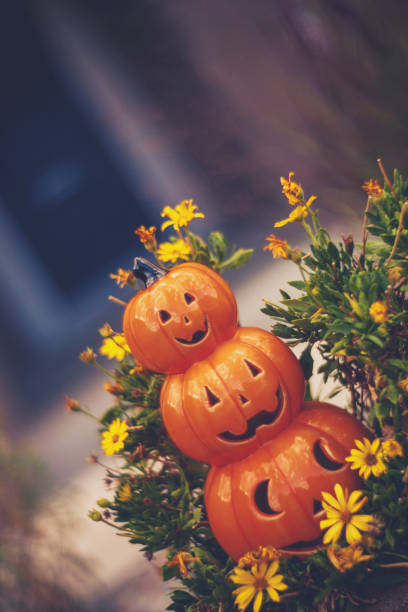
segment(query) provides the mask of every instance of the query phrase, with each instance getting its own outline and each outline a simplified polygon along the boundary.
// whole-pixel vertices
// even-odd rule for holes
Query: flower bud
[[[94,509],[88,512],[88,517],[92,520],[96,522],[102,520],[102,516],[100,512]]]

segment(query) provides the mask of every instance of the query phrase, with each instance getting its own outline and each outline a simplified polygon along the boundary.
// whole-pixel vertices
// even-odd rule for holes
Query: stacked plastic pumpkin
[[[162,388],[160,403],[165,426],[170,436],[181,451],[193,458],[212,465],[205,486],[205,502],[210,525],[219,543],[232,558],[236,559],[261,545],[271,545],[289,554],[308,555],[318,546],[321,533],[319,523],[322,518],[321,490],[332,491],[336,482],[350,490],[358,487],[359,479],[344,460],[355,440],[368,434],[359,422],[343,410],[326,403],[304,401],[304,379],[299,362],[289,348],[274,335],[259,328],[238,326],[236,299],[229,285],[214,271],[198,263],[183,263],[166,272],[141,258],[136,258],[134,273],[147,287],[132,298],[124,312],[124,334],[134,356],[144,367],[168,375]]]

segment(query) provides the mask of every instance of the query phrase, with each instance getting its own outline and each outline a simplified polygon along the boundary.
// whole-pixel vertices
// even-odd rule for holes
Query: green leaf
[[[311,377],[313,373],[313,369],[314,361],[311,355],[312,344],[308,344],[302,353],[299,359],[303,372],[306,381]]]
[[[295,280],[293,281],[288,281],[288,284],[293,287],[300,290],[305,290],[306,286],[305,282],[300,280]]]
[[[224,259],[227,249],[227,244],[225,236],[219,231],[212,231],[208,237],[208,241],[210,245],[213,250],[215,256],[220,263]]]
[[[383,348],[383,347],[385,343],[379,338],[373,334],[368,334],[367,337],[369,340],[381,348]]]
[[[246,249],[240,248],[226,260],[220,264],[220,270],[225,271],[231,269],[237,269],[245,265],[249,261],[252,256],[254,249]]]
[[[408,372],[408,361],[404,361],[400,359],[393,358],[389,358],[386,365],[390,365],[396,368],[405,372]]]

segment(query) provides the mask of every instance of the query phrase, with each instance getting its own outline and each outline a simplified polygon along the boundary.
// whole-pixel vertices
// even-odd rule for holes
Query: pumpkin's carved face
[[[229,555],[236,559],[261,545],[272,545],[287,554],[306,555],[315,550],[321,539],[320,520],[325,517],[321,504],[321,491],[333,491],[335,483],[339,483],[350,491],[359,487],[360,481],[356,473],[351,471],[345,459],[356,438],[361,438],[368,432],[351,416],[339,409],[315,402],[299,414],[303,421],[297,419],[275,438],[244,459],[221,468],[212,468],[206,484],[206,505],[211,527],[219,543]],[[325,425],[320,431],[310,424],[320,409]],[[330,430],[331,411],[337,428],[342,422],[342,435],[339,441],[336,429]],[[309,423],[304,420],[308,412],[312,418]]]
[[[162,278],[146,289],[138,293],[129,303],[125,311],[123,328],[127,342],[137,361],[147,369],[168,374],[183,372],[193,363],[207,357],[219,343],[233,336],[237,325],[237,310],[234,296],[228,284],[217,274],[205,266],[195,263],[186,263],[173,268]]]
[[[240,340],[240,331],[234,339],[223,343],[207,359],[192,365],[185,374],[171,377],[164,384],[161,396],[161,408],[166,429],[178,447],[187,454],[204,462],[220,465],[243,458],[288,426],[300,408],[300,401],[296,402],[288,392],[288,385],[294,385],[297,378],[299,387],[303,390],[303,378],[300,368],[288,367],[279,372],[275,364],[290,350],[282,343],[276,350],[275,359],[259,348]],[[268,338],[268,332],[262,332]]]

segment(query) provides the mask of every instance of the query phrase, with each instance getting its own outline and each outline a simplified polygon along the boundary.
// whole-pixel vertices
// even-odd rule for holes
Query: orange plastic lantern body
[[[304,392],[304,378],[299,362],[288,347],[274,335],[257,328],[239,328],[231,340],[222,343],[205,359],[194,364],[184,373],[167,377],[161,392],[161,406],[164,423],[169,434],[177,446],[188,455],[198,460],[216,465],[221,465],[244,458],[288,426],[301,408]]]
[[[325,403],[306,402],[294,422],[274,438],[243,460],[221,467],[213,467],[208,476],[205,489],[205,499],[210,525],[220,545],[232,558],[236,559],[261,545],[272,545],[286,554],[307,555],[315,550],[320,541],[321,533],[319,521],[326,516],[321,506],[321,491],[332,492],[335,484],[339,483],[350,491],[359,487],[360,481],[356,473],[351,471],[345,460],[354,444],[354,440],[370,435],[359,422],[343,410]]]
[[[206,358],[223,341],[232,338],[237,328],[237,308],[235,298],[229,285],[216,273],[206,266],[194,262],[177,265],[162,278],[146,289],[136,294],[125,309],[123,327],[126,340],[135,358],[143,367],[158,372],[169,374],[184,372],[195,362]]]

